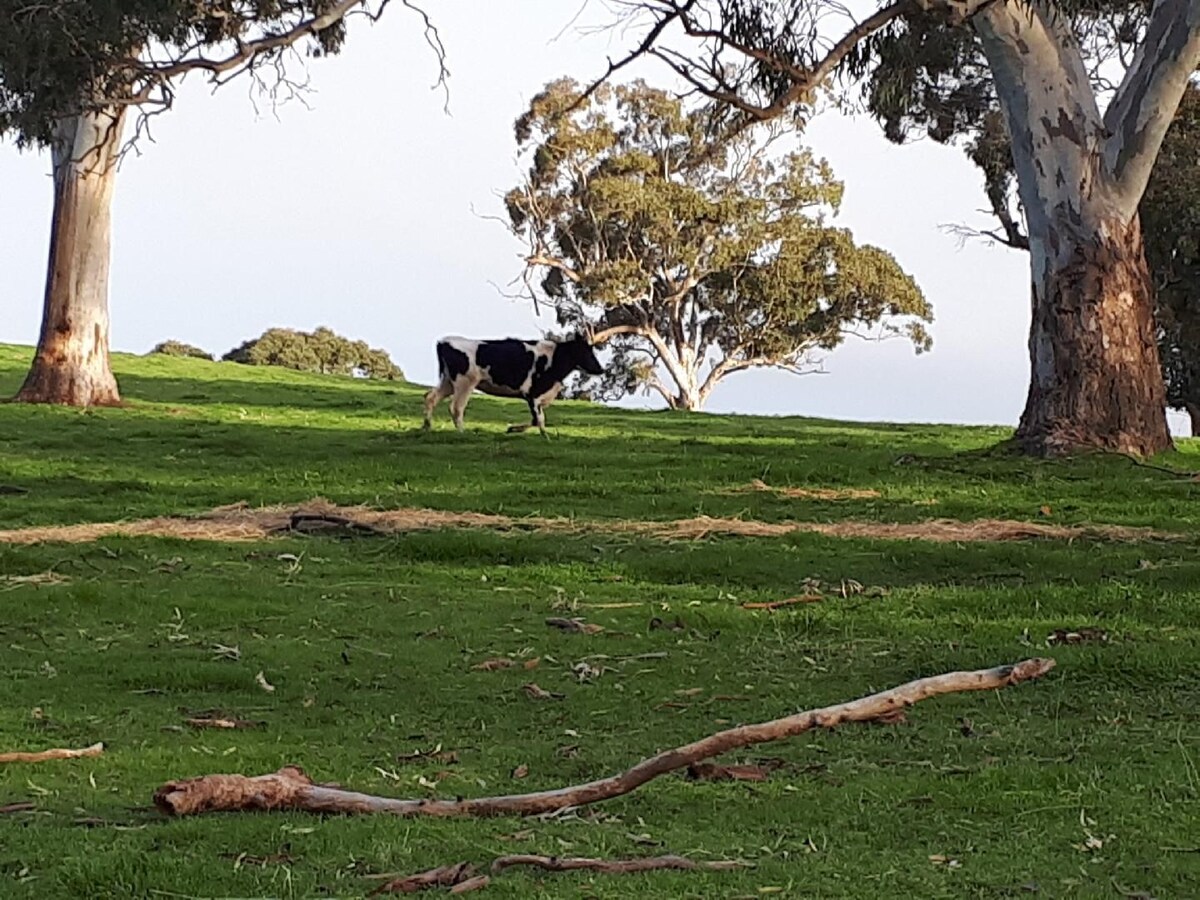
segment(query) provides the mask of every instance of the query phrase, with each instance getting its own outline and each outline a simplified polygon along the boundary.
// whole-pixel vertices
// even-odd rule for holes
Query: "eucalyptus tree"
[[[134,141],[143,132],[149,116],[171,108],[179,81],[194,73],[220,85],[234,79],[259,78],[267,86],[295,89],[284,64],[296,62],[301,50],[313,58],[341,51],[352,15],[377,18],[389,0],[80,0],[0,0],[0,137],[12,137],[19,148],[49,148],[53,168],[54,206],[41,329],[35,359],[17,400],[85,406],[116,403],[121,398],[109,364],[109,276],[112,202],[117,168],[132,121]],[[444,58],[438,34],[426,17],[426,37],[441,62]]]
[[[1020,227],[1031,253],[1030,385],[1016,438],[1029,454],[1059,454],[1092,447],[1146,455],[1171,447],[1154,321],[1153,283],[1146,263],[1138,208],[1167,129],[1200,57],[1200,0],[1014,0],[894,0],[858,21],[838,0],[631,0],[622,4],[630,17],[641,17],[648,30],[630,56],[610,66],[610,72],[637,56],[653,55],[696,89],[748,120],[770,119],[810,109],[817,92],[841,75],[840,98],[852,102],[857,88],[865,88],[867,107],[895,138],[922,127],[941,139],[966,138],[981,156],[996,152],[998,136],[1007,144],[1020,207],[1009,223]]]
[[[719,140],[711,136],[713,105],[688,103],[641,82],[603,86],[585,96],[576,82],[563,78],[546,86],[516,123],[517,147],[530,164],[525,178],[505,196],[510,226],[526,249],[527,281],[535,299],[553,305],[560,325],[586,330],[615,350],[600,385],[589,393],[613,397],[640,386],[659,393],[671,408],[700,409],[718,383],[731,374],[760,366],[805,373],[851,333],[908,336],[920,352],[929,346],[930,306],[912,278],[882,249],[856,244],[849,231],[829,225],[844,192],[827,165],[805,150],[774,147],[781,130],[767,126],[738,130]]]

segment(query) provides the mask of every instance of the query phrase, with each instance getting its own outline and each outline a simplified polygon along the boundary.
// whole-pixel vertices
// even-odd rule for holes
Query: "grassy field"
[[[432,434],[418,432],[421,389],[192,361],[117,357],[127,408],[87,411],[0,405],[0,528],[128,519],[324,497],[340,503],[579,518],[597,526],[578,534],[460,529],[349,539],[291,537],[248,544],[110,537],[91,543],[0,544],[0,752],[106,742],[101,758],[0,766],[0,805],[32,804],[0,815],[0,897],[361,897],[379,882],[364,877],[520,852],[617,858],[670,853],[754,863],[743,871],[605,875],[505,872],[484,891],[485,897],[1200,897],[1200,565],[1196,537],[1200,482],[1113,456],[1037,463],[990,451],[1005,430],[626,412],[561,402],[549,410],[553,439],[502,433],[525,416],[519,403],[475,398],[464,435],[453,433],[444,408]],[[765,720],[952,669],[985,667],[1044,654],[1060,664],[1044,681],[994,693],[948,696],[917,706],[902,725],[851,726],[737,754],[734,763],[772,757],[785,762],[763,783],[703,783],[669,775],[624,798],[556,820],[435,821],[256,813],[167,820],[148,806],[163,781],[213,772],[263,773],[296,762],[318,780],[392,796],[471,796],[554,787],[612,773],[649,754],[737,723]],[[1182,541],[946,543],[839,539],[810,534],[668,542],[599,527],[625,520],[666,520],[702,514],[760,520],[913,522],[934,517],[1149,526],[1182,534]],[[755,478],[776,486],[870,490],[878,496],[841,500],[797,499],[744,488]],[[214,708],[262,727],[222,732],[188,728],[186,717]],[[31,351],[0,346],[0,396],[16,389]],[[741,607],[797,594],[819,579],[826,600],[771,613]],[[1200,444],[1186,441],[1154,464],[1181,471],[1200,469]],[[568,635],[544,625],[552,615],[583,616],[605,632]],[[535,670],[479,671],[472,666],[495,656],[541,660]],[[1046,647],[1052,631],[1084,628],[1107,639]],[[521,690],[531,680],[563,698],[537,702]],[[439,746],[455,758],[403,758]]]

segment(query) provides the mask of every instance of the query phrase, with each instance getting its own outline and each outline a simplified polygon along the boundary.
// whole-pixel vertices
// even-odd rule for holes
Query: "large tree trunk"
[[[42,324],[35,360],[16,399],[20,402],[53,403],[75,406],[110,405],[120,402],[117,384],[110,368],[108,297],[112,200],[123,121],[123,110],[79,115],[62,120],[53,141],[54,208]]]
[[[1154,330],[1152,281],[1143,255],[1141,230],[1136,218],[1130,223],[1111,221],[1108,228],[1080,238],[1069,254],[1056,253],[1047,263],[1041,282],[1033,285],[1033,310],[1029,343],[1032,371],[1026,405],[1016,436],[1023,449],[1039,455],[1058,455],[1084,448],[1099,448],[1146,457],[1172,446],[1165,413],[1165,393]],[[1065,229],[1058,232],[1062,241],[1070,240]]]
[[[1143,128],[1113,152],[1077,45],[1065,16],[1036,2],[997,0],[972,19],[992,72],[1011,141],[1021,201],[1027,220],[1032,270],[1031,383],[1016,440],[1025,451],[1038,455],[1059,455],[1082,449],[1103,449],[1149,456],[1172,446],[1165,413],[1165,395],[1153,325],[1153,289],[1146,264],[1136,208],[1145,184],[1139,160],[1158,151]],[[1151,87],[1135,78],[1136,96],[1123,88],[1116,100],[1135,118]]]

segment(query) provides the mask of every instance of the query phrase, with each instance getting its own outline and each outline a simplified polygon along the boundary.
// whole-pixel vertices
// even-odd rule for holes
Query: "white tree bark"
[[[112,200],[125,110],[111,109],[61,119],[52,144],[54,207],[41,332],[34,363],[17,397],[19,401],[87,406],[119,403],[120,398],[109,360],[109,318],[108,299]]]

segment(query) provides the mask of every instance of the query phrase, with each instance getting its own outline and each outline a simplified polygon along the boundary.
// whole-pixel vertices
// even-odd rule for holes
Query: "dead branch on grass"
[[[656,778],[736,749],[792,737],[816,728],[832,728],[848,722],[868,722],[894,715],[918,702],[941,694],[996,689],[1041,678],[1055,666],[1054,659],[1037,658],[991,669],[950,673],[924,678],[853,701],[812,710],[761,723],[735,727],[645,759],[622,773],[583,784],[531,793],[458,800],[387,798],[316,785],[298,766],[288,766],[270,774],[251,777],[235,774],[217,774],[169,782],[154,792],[154,804],[166,814],[178,816],[217,811],[260,810],[298,810],[319,813],[390,813],[403,816],[466,816],[537,815],[609,800],[626,794]]]
[[[33,763],[47,761],[99,756],[103,753],[104,745],[101,741],[90,746],[79,749],[72,749],[56,748],[33,752],[8,752],[0,753],[0,763]]]
[[[466,861],[456,864],[439,867],[411,875],[395,877],[371,891],[367,896],[373,896],[389,893],[411,893],[434,887],[454,887],[475,877],[475,866]]]

